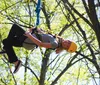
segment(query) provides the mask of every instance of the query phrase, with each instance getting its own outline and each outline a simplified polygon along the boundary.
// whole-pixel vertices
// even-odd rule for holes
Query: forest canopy
[[[22,60],[23,64],[18,73],[14,74],[12,72],[13,69],[11,64],[8,63],[8,58],[6,54],[2,55],[0,53],[0,85],[99,85],[100,83],[100,0],[41,0],[41,7],[40,16],[39,18],[40,22],[38,26],[37,27],[56,35],[58,35],[66,39],[71,40],[72,40],[77,43],[78,48],[76,52],[71,54],[67,52],[64,51],[59,54],[55,54],[55,50],[40,48],[39,48],[29,51],[23,48],[18,48],[14,47],[14,49],[18,57]],[[38,0],[0,0],[0,50],[4,49],[3,48],[2,40],[6,38],[11,28],[12,24],[16,23],[24,29],[25,31],[36,25],[37,16],[36,13],[36,8]]]

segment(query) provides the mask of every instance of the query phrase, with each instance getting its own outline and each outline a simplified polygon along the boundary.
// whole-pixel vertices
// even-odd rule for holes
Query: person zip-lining
[[[67,52],[72,53],[76,51],[77,50],[77,46],[73,41],[62,39],[64,38],[58,37],[54,37],[53,35],[49,34],[45,34],[41,29],[37,28],[37,29],[33,27],[33,28],[28,31],[28,32],[23,30],[21,27],[16,24],[13,24],[7,38],[3,40],[3,45],[4,45],[3,49],[5,49],[0,52],[1,53],[5,53],[9,56],[8,57],[9,62],[14,64],[15,66],[14,72],[12,73],[16,73],[19,69],[19,67],[20,67],[22,63],[21,60],[19,60],[14,51],[13,46],[18,47],[23,47],[29,50],[34,49],[32,48],[39,46],[37,47],[41,47],[55,49],[56,53],[59,53],[64,50],[69,51]]]

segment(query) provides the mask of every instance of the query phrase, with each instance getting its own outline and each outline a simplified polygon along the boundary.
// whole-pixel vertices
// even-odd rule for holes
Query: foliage
[[[64,38],[72,40],[77,43],[78,47],[77,52],[71,54],[67,52],[67,54],[64,50],[63,52],[59,54],[55,54],[54,50],[46,49],[42,48],[38,48],[32,51],[29,51],[23,48],[18,48],[14,47],[14,49],[18,57],[23,61],[23,65],[20,69],[18,73],[14,74],[12,73],[13,69],[13,65],[8,63],[7,59],[7,55],[0,55],[0,85],[91,85],[98,85],[100,84],[99,80],[100,76],[100,28],[100,18],[98,14],[100,13],[99,4],[100,4],[99,0],[42,0],[42,6],[40,15],[40,19],[41,23],[38,27],[42,28],[47,31],[48,30],[53,33],[59,35]],[[0,50],[4,49],[3,48],[2,39],[6,38],[13,23],[15,23],[19,24],[22,28],[26,30],[31,27],[35,26],[36,20],[36,15],[35,11],[37,0],[1,0],[0,3]]]

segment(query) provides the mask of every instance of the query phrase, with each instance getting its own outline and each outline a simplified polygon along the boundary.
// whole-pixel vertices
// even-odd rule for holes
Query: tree
[[[93,85],[98,85],[99,78],[100,72],[100,64],[99,66],[100,60],[99,56],[100,52],[99,50],[100,48],[100,38],[99,40],[100,35],[99,28],[100,28],[99,19],[99,14],[98,16],[99,10],[99,0],[70,0],[42,0],[42,5],[40,17],[41,24],[37,27],[41,27],[45,30],[49,30],[48,29],[54,33],[66,38],[72,39],[73,41],[77,42],[78,48],[77,52],[72,54],[67,53],[64,51],[60,54],[55,54],[54,50],[39,48],[33,51],[28,51],[23,48],[19,49],[20,48],[14,48],[17,54],[21,59],[24,63],[23,62],[24,71],[20,73],[22,74],[24,73],[23,79],[19,78],[16,74],[14,75],[11,70],[10,65],[7,61],[7,56],[5,55],[1,56],[0,65],[1,70],[0,74],[1,75],[0,79],[1,85],[19,85],[17,84],[24,85],[22,84],[27,85],[27,84],[32,85],[56,85],[54,84],[61,85],[80,85],[85,84],[83,85],[88,85],[90,84],[92,79],[93,79]],[[0,37],[1,44],[0,47],[2,50],[2,39],[4,39],[7,35],[5,32],[9,31],[8,27],[9,28],[10,28],[12,23],[17,23],[26,30],[26,29],[31,27],[35,25],[36,19],[35,9],[36,7],[36,1],[32,0],[28,2],[24,0],[2,0],[0,3],[2,3],[0,7],[1,11],[0,12],[1,19],[0,17],[1,22]],[[11,71],[6,71],[9,69]],[[2,70],[5,70],[4,73]],[[4,74],[1,73],[3,72]]]

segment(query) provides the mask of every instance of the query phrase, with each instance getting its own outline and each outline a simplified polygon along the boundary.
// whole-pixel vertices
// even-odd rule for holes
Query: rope
[[[38,26],[40,22],[40,16],[41,4],[41,0],[38,0],[37,6],[36,9],[36,14],[37,18],[36,22],[36,26]]]

